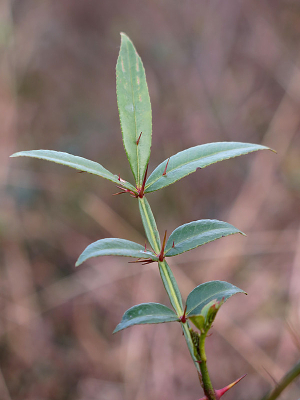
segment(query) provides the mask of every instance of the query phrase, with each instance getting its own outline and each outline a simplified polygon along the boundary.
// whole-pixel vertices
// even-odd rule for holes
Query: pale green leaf
[[[186,317],[188,318],[200,315],[203,315],[204,319],[206,317],[211,305],[215,302],[224,302],[233,295],[238,293],[242,293],[246,294],[243,290],[227,282],[223,281],[211,281],[202,284],[198,286],[188,295],[186,303]],[[206,306],[210,304],[207,308]]]
[[[141,187],[150,155],[152,128],[152,117],[150,99],[143,64],[131,40],[123,33],[121,33],[121,46],[116,68],[117,86],[117,97],[119,113],[124,145],[133,174],[138,187]]]
[[[237,233],[243,234],[242,232],[233,226],[225,222],[216,220],[206,220],[193,221],[177,228],[172,232],[166,244],[164,256],[169,257],[177,255],[207,243],[226,236]]]
[[[148,250],[145,250],[145,248],[139,244],[128,240],[116,238],[105,238],[97,241],[91,244],[85,249],[76,262],[76,266],[78,266],[87,260],[93,257],[112,255],[133,257],[141,259],[149,259],[157,261],[158,260],[154,253]]]
[[[119,180],[118,176],[113,174],[98,163],[81,157],[72,155],[67,153],[49,150],[33,150],[29,151],[21,151],[14,154],[9,157],[22,157],[22,156],[40,159],[50,161],[70,167],[78,170],[81,172],[85,172],[100,176],[113,182],[124,187],[134,191],[135,190],[134,186],[127,182],[123,180]]]
[[[232,142],[215,142],[196,146],[180,152],[172,156],[160,164],[152,173],[146,181],[145,193],[155,191],[167,186],[196,171],[214,163],[259,150],[270,149],[267,147],[260,145],[246,143]]]
[[[164,305],[157,303],[143,303],[135,306],[127,310],[124,314],[120,323],[119,323],[114,331],[114,333],[134,325],[147,324],[155,324],[160,323],[173,322],[178,321],[177,315],[170,309]]]

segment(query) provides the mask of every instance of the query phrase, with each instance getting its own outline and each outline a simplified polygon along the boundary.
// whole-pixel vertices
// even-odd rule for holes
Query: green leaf
[[[167,257],[175,256],[204,244],[235,233],[240,233],[244,235],[242,232],[233,226],[225,222],[216,220],[198,220],[183,225],[175,229],[170,236],[167,242],[164,255]]]
[[[153,250],[158,254],[160,250],[161,244],[159,234],[155,220],[151,209],[149,203],[145,197],[141,198],[138,198],[139,202],[139,208],[143,224],[147,238]]]
[[[214,163],[259,150],[270,149],[267,147],[260,145],[246,143],[230,142],[215,142],[196,146],[180,152],[172,156],[160,164],[152,173],[146,181],[145,189],[145,193],[155,191],[167,186],[196,171]],[[165,172],[166,165],[167,168]]]
[[[119,331],[134,325],[145,324],[155,324],[160,323],[173,322],[178,321],[177,315],[170,309],[164,305],[157,303],[143,303],[135,306],[127,310],[124,314],[121,321],[117,326],[113,333],[115,333]]]
[[[78,266],[87,260],[93,257],[110,255],[125,256],[138,258],[143,259],[151,259],[157,261],[158,259],[155,254],[148,250],[145,251],[145,248],[139,244],[128,240],[115,238],[105,238],[97,241],[91,244],[85,249],[76,262],[76,266]]]
[[[117,88],[117,97],[119,113],[124,145],[133,174],[138,187],[141,187],[150,155],[152,128],[152,116],[150,99],[143,64],[131,40],[123,33],[121,33],[121,46],[116,68]]]
[[[186,303],[186,317],[189,318],[201,315],[205,318],[207,317],[207,314],[211,306],[216,302],[224,302],[233,295],[237,293],[242,293],[247,294],[243,290],[227,282],[223,281],[211,281],[202,284],[198,286],[188,295]],[[205,306],[209,305],[209,307]]]
[[[98,163],[81,157],[72,155],[64,152],[60,152],[48,150],[33,150],[29,151],[25,151],[17,152],[9,157],[18,157],[22,156],[36,158],[54,162],[60,164],[65,165],[83,172],[86,172],[100,176],[113,182],[123,186],[131,190],[135,190],[134,186],[127,182],[123,180],[119,180],[118,176],[113,174]]]

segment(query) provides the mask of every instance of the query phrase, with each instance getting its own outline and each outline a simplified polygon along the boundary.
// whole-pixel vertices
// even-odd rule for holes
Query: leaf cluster
[[[152,119],[151,106],[144,67],[142,61],[129,37],[122,33],[120,50],[116,68],[117,98],[123,142],[135,182],[134,185],[109,171],[99,163],[66,153],[48,150],[39,150],[23,151],[13,154],[12,157],[26,156],[50,161],[103,177],[118,185],[122,193],[128,193],[138,199],[140,212],[146,235],[151,248],[120,238],[108,238],[99,240],[89,245],[78,258],[76,267],[92,257],[113,255],[137,258],[137,262],[148,263],[157,262],[162,269],[165,258],[175,256],[217,239],[236,233],[244,234],[238,229],[226,222],[206,219],[189,222],[175,229],[167,239],[166,232],[162,245],[155,220],[145,194],[159,190],[198,170],[206,167],[214,163],[268,148],[261,145],[236,142],[220,142],[204,144],[189,148],[169,157],[156,167],[147,179],[152,136]],[[200,284],[187,296],[185,313],[178,315],[182,305],[181,298],[176,313],[165,305],[154,303],[141,304],[133,307],[126,311],[120,323],[116,328],[115,333],[132,325],[168,322],[176,322],[184,323],[189,320],[202,332],[207,332],[222,304],[234,294],[245,292],[227,282],[215,281]],[[173,277],[164,272],[161,276],[166,287],[166,282],[173,284]],[[168,270],[165,263],[163,272]]]

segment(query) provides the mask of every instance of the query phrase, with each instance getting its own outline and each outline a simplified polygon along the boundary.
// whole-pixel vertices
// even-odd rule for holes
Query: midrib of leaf
[[[203,303],[203,301],[205,301],[209,299],[212,299],[207,302],[209,302],[215,298],[213,297],[217,297],[217,295],[221,292],[219,292],[217,293],[213,295],[212,295],[199,303],[195,306],[186,314],[187,316],[191,314],[191,312],[199,306],[199,304]],[[203,307],[202,308],[203,310]]]
[[[167,174],[176,170],[186,165],[203,159],[211,157],[222,152],[218,151],[212,153],[208,156],[204,156],[190,160],[181,164],[176,166],[176,167],[170,169],[168,168],[166,172]],[[161,176],[160,176],[154,180],[148,185],[145,186],[145,190],[151,186],[155,183],[160,179],[161,179]],[[228,158],[224,158],[223,160],[225,160],[232,157],[226,157]],[[171,155],[170,159],[170,161],[172,157]],[[228,149],[231,150],[233,149]],[[183,151],[185,151],[184,149]],[[226,151],[228,151],[227,149]],[[251,152],[250,150],[249,152]]]
[[[127,53],[129,68],[130,73],[130,77],[132,92],[132,99],[134,111],[134,121],[135,125],[136,141],[138,140],[137,126],[136,117],[136,107],[134,97],[134,90],[132,76],[130,63],[129,50],[128,42],[126,40]],[[138,145],[136,146],[137,160],[137,178],[138,186],[141,182],[140,181],[139,159],[139,156]]]

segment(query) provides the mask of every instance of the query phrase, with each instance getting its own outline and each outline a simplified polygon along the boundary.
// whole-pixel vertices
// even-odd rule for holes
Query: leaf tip
[[[80,257],[79,257],[75,264],[75,267],[77,267],[81,265],[83,261],[80,260]]]
[[[119,326],[118,324],[117,326],[112,333],[113,334],[114,334],[120,331]]]
[[[121,41],[126,40],[131,41],[127,34],[123,32],[121,32],[120,31]]]
[[[17,157],[21,154],[18,152],[17,153],[13,153],[13,154],[9,156],[10,158]]]

